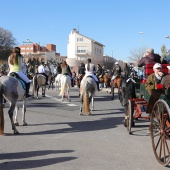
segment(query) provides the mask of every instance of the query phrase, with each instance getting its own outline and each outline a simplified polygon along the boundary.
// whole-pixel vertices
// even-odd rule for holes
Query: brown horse
[[[99,78],[99,83],[104,83],[106,88],[107,88],[106,91],[108,94],[108,88],[110,88],[111,77],[110,76],[107,72],[104,76],[103,74],[103,77],[99,77],[98,80]]]
[[[77,78],[77,85],[79,89],[80,89],[81,80],[82,80],[85,74],[80,74]],[[80,96],[80,90],[79,91],[79,98]]]
[[[121,84],[121,76],[117,76],[114,80],[112,80],[110,84],[111,86],[112,100],[114,99],[114,89],[117,88],[118,90],[118,95],[119,95]]]

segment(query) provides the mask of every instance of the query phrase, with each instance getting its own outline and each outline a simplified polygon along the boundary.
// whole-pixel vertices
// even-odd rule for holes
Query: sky
[[[170,39],[164,37],[170,34],[169,10],[170,4],[170,0],[97,0],[88,0],[84,1],[78,0],[17,0],[0,0],[0,27],[8,30],[12,32],[17,41],[18,45],[22,45],[24,40],[28,39],[35,43],[40,43],[43,47],[47,44],[55,44],[57,53],[60,53],[61,56],[67,56],[67,44],[70,32],[75,28],[83,35],[95,40],[104,45],[104,55],[112,56],[118,60],[129,61],[130,51],[141,48],[142,47],[153,48],[156,53],[161,53],[161,46],[164,44],[170,50]],[[141,31],[144,34],[140,34]]]

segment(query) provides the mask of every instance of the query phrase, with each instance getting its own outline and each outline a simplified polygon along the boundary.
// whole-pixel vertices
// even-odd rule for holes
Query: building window
[[[78,46],[77,49],[77,53],[86,53],[87,51],[87,47],[83,46]]]
[[[77,38],[77,42],[79,42],[83,41],[83,38]]]

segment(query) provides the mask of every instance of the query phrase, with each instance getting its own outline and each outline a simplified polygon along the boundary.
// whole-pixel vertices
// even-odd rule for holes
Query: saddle
[[[24,90],[25,89],[26,91],[26,84],[25,83],[19,76],[16,72],[11,72],[9,75],[9,76],[14,77],[19,80]]]

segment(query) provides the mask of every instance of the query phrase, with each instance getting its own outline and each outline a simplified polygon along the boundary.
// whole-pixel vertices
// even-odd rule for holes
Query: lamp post
[[[112,53],[112,59],[113,57],[113,51],[115,51],[113,48]]]

